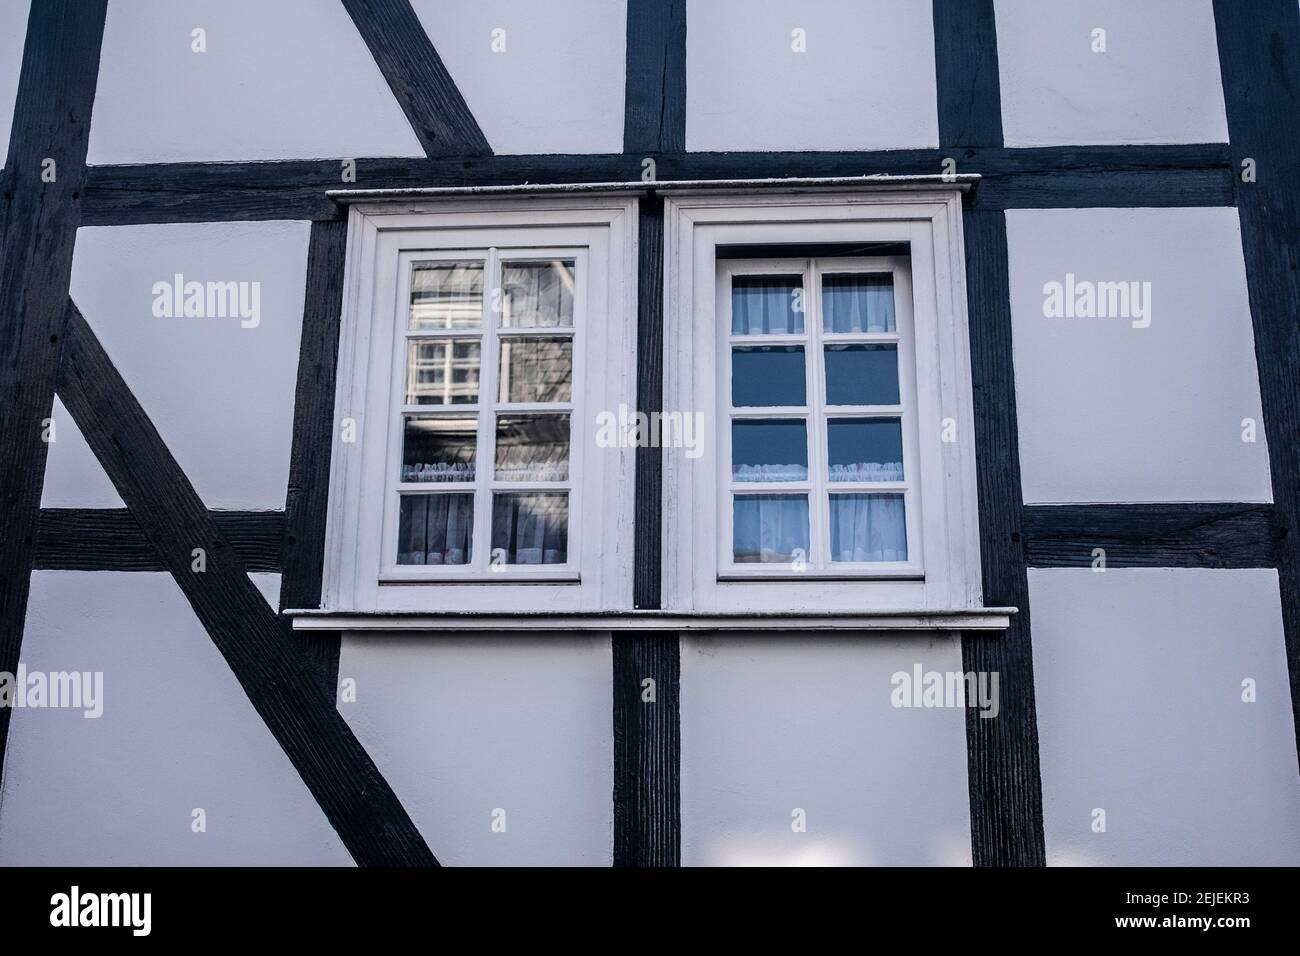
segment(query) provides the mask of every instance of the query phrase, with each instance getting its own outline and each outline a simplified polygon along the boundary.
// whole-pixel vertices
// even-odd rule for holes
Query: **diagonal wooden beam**
[[[52,411],[83,180],[91,112],[95,91],[107,0],[50,0],[31,5],[8,155],[3,166],[3,201],[0,205],[0,432],[5,446],[0,461],[0,651],[0,671],[14,672],[19,661],[34,555],[47,450],[43,424]],[[2,763],[12,708],[0,708],[0,767]]]
[[[59,394],[125,503],[183,592],[260,716],[283,749],[359,865],[437,865],[437,861],[399,801],[330,699],[319,692],[314,665],[299,645],[286,641],[278,617],[249,579],[244,562],[218,526],[75,305],[66,299],[67,317]],[[194,571],[195,548],[206,552],[206,570]]]
[[[467,155],[490,155],[492,150],[408,0],[342,0],[344,5],[428,156]]]

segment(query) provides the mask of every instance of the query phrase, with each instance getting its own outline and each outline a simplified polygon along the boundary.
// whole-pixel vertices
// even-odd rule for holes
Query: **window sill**
[[[470,631],[517,632],[544,631],[688,631],[707,632],[730,631],[757,632],[824,631],[1001,631],[1007,629],[1017,609],[1012,607],[941,610],[891,610],[840,612],[675,612],[653,611],[611,612],[459,612],[437,613],[415,612],[364,612],[311,609],[287,609],[282,613],[292,618],[295,631],[465,632]]]

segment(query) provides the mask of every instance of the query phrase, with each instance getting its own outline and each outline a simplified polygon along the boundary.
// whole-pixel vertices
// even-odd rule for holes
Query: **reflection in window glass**
[[[846,481],[904,481],[902,428],[900,419],[839,418],[828,420],[828,448],[829,480],[833,482]]]
[[[829,333],[867,333],[896,331],[892,274],[842,274],[822,276],[823,330]]]
[[[732,478],[737,482],[804,481],[808,479],[808,462],[806,424],[803,419],[770,419],[766,420],[737,420],[732,422]]]
[[[515,403],[569,402],[572,397],[572,340],[567,338],[514,337],[501,338],[499,401]]]
[[[572,327],[574,303],[574,260],[552,260],[541,262],[503,262],[502,267],[502,326],[506,328],[547,327]]]
[[[490,562],[494,565],[536,565],[565,564],[567,560],[568,495],[563,493],[493,494],[493,500]]]
[[[836,344],[825,347],[826,389],[827,405],[899,405],[899,386],[897,345]]]
[[[803,406],[806,401],[804,350],[802,346],[734,347],[732,355],[732,407],[761,406]]]
[[[833,562],[904,562],[908,558],[904,498],[903,494],[835,494],[830,496],[830,514],[831,556]]]
[[[745,495],[735,497],[733,505],[733,559],[735,563],[790,563],[797,559],[806,559],[809,548],[809,514],[807,497],[800,495]]]
[[[732,279],[732,333],[739,335],[784,334],[802,334],[804,330],[803,279],[798,275],[769,276],[747,275],[734,275]]]
[[[406,404],[413,405],[475,404],[478,400],[480,364],[480,342],[476,339],[412,339],[408,343],[407,389]]]
[[[566,481],[569,476],[570,427],[568,415],[524,415],[520,416],[502,416],[497,419],[495,476],[497,480],[512,481]]]
[[[479,328],[482,316],[483,262],[463,261],[459,262],[417,262],[413,264],[410,299],[409,329],[416,330]]]
[[[461,565],[470,563],[474,500],[472,494],[409,494],[400,496],[397,565]]]
[[[475,480],[476,418],[429,418],[407,417],[404,422],[401,471],[400,480],[404,482],[471,482]]]

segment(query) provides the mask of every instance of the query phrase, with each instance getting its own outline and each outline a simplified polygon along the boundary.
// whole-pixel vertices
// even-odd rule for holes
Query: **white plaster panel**
[[[23,55],[27,21],[30,4],[29,0],[0,0],[0,168],[5,165],[8,149]]]
[[[881,635],[805,636],[744,635],[719,637],[683,637],[681,650],[682,854],[685,865],[969,865],[971,861],[965,725],[963,708],[903,708],[893,706],[891,676],[898,672],[962,670],[958,638]],[[794,809],[806,811],[806,833],[792,830]]]
[[[51,417],[53,441],[48,444],[46,468],[41,503],[42,508],[121,508],[125,505],[61,400],[56,396]]]
[[[938,146],[938,130],[932,4],[924,0],[711,0],[687,6],[687,145],[690,150],[773,150],[878,149]],[[806,52],[795,52],[801,38]]]
[[[611,699],[611,653],[609,635],[499,636],[416,636],[344,635],[339,680],[356,680],[356,702],[341,701],[339,708],[405,806],[440,861],[448,865],[611,865],[613,841]],[[505,832],[493,832],[493,813],[504,809]]]
[[[17,708],[13,711],[0,803],[0,864],[77,866],[194,865],[350,865],[352,859],[278,743],[273,738],[171,577],[164,573],[40,571],[34,572],[21,657],[28,671],[103,671],[103,716],[87,719],[80,710]],[[192,810],[206,810],[206,832],[192,832]]]
[[[1058,144],[1131,144],[1228,141],[1212,0],[1071,0],[1067,3],[1038,0],[995,0],[1004,142],[1010,147]],[[1094,52],[1094,30],[1105,30],[1105,52]]]
[[[342,3],[307,0],[113,0],[109,3],[87,161],[93,164],[425,155],[399,106]],[[206,53],[193,51],[193,30],[206,30]]]
[[[1231,866],[1300,865],[1300,788],[1297,784],[1295,739],[1277,577],[1275,570],[1113,569],[1100,573],[1082,569],[1029,570],[1033,648],[1048,863],[1054,865]],[[1243,680],[1255,681],[1256,702],[1243,702]],[[1105,832],[1093,832],[1094,809],[1105,810]]]
[[[1021,468],[1026,502],[1269,501],[1271,490],[1239,222],[1234,208],[1078,209],[1010,211],[1006,214]],[[1070,318],[1045,316],[1045,284],[1065,284],[1070,273],[1079,282],[1150,282],[1149,326],[1140,317]],[[1250,433],[1247,418],[1255,423],[1253,442],[1243,440]]]
[[[72,271],[72,295],[114,363],[209,508],[276,509],[284,507],[288,473],[297,368],[300,343],[309,225],[306,221],[85,227],[78,231]],[[187,282],[234,282],[259,283],[260,306],[257,326],[244,328],[239,317],[168,318],[154,316],[154,283],[173,283],[177,273]]]
[[[626,6],[623,0],[474,0],[413,0],[413,7],[491,147],[499,154],[622,152],[623,137],[626,30]]]

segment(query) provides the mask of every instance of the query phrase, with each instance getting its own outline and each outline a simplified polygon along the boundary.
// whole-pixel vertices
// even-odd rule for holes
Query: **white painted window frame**
[[[479,612],[511,608],[554,611],[625,611],[632,605],[634,448],[597,448],[595,418],[600,411],[635,405],[637,205],[635,196],[579,196],[567,197],[459,198],[364,202],[350,206],[341,329],[322,605],[329,610],[360,613]],[[486,258],[485,287],[491,279],[491,262],[559,252],[579,259],[580,301],[575,301],[574,366],[570,461],[569,562],[564,565],[487,567],[490,514],[481,513],[497,483],[490,472],[495,459],[494,406],[496,346],[499,321],[462,337],[482,335],[475,517],[475,560],[470,566],[396,566],[396,483],[400,457],[406,302],[411,260],[461,255],[471,251]],[[420,414],[467,414],[464,406],[420,406]],[[511,492],[533,489],[532,482],[501,484]],[[345,422],[355,422],[355,442],[344,441]],[[550,329],[530,329],[518,334],[547,335]]]
[[[663,606],[667,612],[724,613],[750,610],[757,614],[809,610],[880,613],[907,608],[932,612],[971,611],[982,607],[971,375],[959,188],[936,187],[917,190],[855,189],[749,194],[726,189],[713,193],[667,191],[665,198],[665,411],[702,411],[716,440],[705,443],[698,459],[679,448],[664,448],[663,529]],[[729,444],[722,432],[728,408],[729,360],[720,309],[719,246],[837,243],[908,243],[910,252],[915,370],[915,483],[919,524],[915,540],[909,519],[909,565],[913,565],[911,547],[918,546],[916,566],[904,568],[851,567],[823,573],[759,570],[738,575],[730,565],[730,505],[723,509],[722,486],[730,480]],[[951,419],[957,441],[942,441],[945,419]]]

